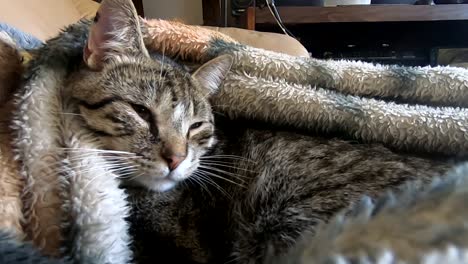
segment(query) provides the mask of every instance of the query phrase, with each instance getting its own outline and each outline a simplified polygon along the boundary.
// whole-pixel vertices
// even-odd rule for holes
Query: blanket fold
[[[48,41],[37,53],[38,57],[34,58],[27,73],[25,86],[17,93],[17,111],[13,122],[16,135],[14,146],[18,156],[22,163],[21,172],[26,181],[23,195],[26,236],[47,255],[55,257],[69,255],[79,263],[128,263],[131,258],[129,243],[128,225],[124,218],[129,214],[124,191],[118,187],[120,182],[97,151],[100,147],[93,136],[84,131],[82,121],[74,115],[69,115],[77,110],[71,99],[70,92],[66,90],[64,84],[68,73],[81,63],[84,44],[88,34],[89,21],[83,21],[66,29],[61,35]]]
[[[224,82],[224,87],[212,101],[217,111],[225,112],[234,118],[240,117],[256,119],[274,124],[285,125],[326,133],[336,131],[363,142],[378,142],[400,150],[465,156],[468,149],[466,134],[468,128],[466,108],[458,108],[467,105],[468,91],[468,70],[454,67],[409,67],[376,65],[362,62],[321,60],[311,58],[295,57],[246,46],[220,36],[219,32],[211,33],[199,27],[184,25],[176,22],[170,23],[160,20],[145,20],[147,31],[146,42],[149,48],[174,58],[184,58],[201,62],[222,54],[231,54],[234,59],[232,70]]]

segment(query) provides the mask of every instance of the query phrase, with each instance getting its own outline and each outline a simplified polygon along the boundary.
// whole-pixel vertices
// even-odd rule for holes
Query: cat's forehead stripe
[[[173,120],[180,120],[184,118],[186,114],[187,113],[185,104],[181,103],[178,103],[174,109],[173,116]]]

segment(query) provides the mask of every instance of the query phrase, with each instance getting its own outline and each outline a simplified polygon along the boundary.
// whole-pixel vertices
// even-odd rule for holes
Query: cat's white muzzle
[[[138,184],[152,190],[162,192],[167,191],[175,187],[177,183],[186,179],[193,173],[195,167],[192,161],[193,159],[193,152],[189,148],[186,158],[179,164],[177,168],[172,171],[170,171],[167,165],[163,165],[161,164],[155,167],[153,172],[149,171],[143,175],[134,179]]]

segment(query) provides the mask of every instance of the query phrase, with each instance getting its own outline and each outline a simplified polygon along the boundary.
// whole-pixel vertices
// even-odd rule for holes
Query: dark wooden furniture
[[[132,1],[136,8],[138,13],[140,16],[144,17],[144,12],[142,0],[132,0]]]
[[[141,16],[143,17],[144,15],[143,5],[142,0],[132,0],[133,3],[137,10],[137,13]],[[99,3],[103,1],[101,0],[92,0]]]
[[[299,7],[295,6],[287,7],[277,7],[282,19],[285,24],[302,24],[325,23],[362,22],[394,22],[439,21],[468,20],[468,5],[462,4],[457,5],[437,5],[433,6],[417,5],[374,5],[352,6],[322,7]],[[249,24],[274,24],[276,23],[268,9],[264,8],[249,8],[255,15],[246,17],[250,19],[255,19],[255,22],[249,22]]]
[[[438,5],[434,6],[414,5],[371,5],[327,7],[300,7],[286,6],[278,7],[278,11],[285,25],[306,48],[311,52],[314,57],[323,58],[341,58],[411,65],[419,65],[436,64],[436,57],[438,48],[445,48],[468,47],[468,4],[459,4],[455,5]],[[241,16],[233,17],[229,9],[227,26],[282,33],[276,22],[267,8],[250,7]],[[204,20],[210,25],[224,26],[221,19]],[[207,11],[203,18],[221,16],[224,13]],[[221,1],[213,0],[203,0],[204,11],[206,6]],[[219,5],[216,10],[221,11]]]
[[[223,15],[221,8],[221,1],[217,0],[202,0],[203,18],[203,24],[207,26],[220,26],[222,25]]]
[[[224,26],[244,28],[252,28],[256,25],[252,24],[255,19],[253,17],[247,17],[248,13],[251,16],[255,13],[255,9],[249,9],[244,12],[234,16],[231,7],[231,0],[202,0],[204,26]]]

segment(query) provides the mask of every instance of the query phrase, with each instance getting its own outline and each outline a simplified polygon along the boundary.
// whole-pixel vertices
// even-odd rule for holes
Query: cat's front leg
[[[186,61],[199,62],[203,63],[219,54],[214,54],[212,50],[212,42],[215,40],[221,40],[227,43],[236,43],[236,41],[228,36],[219,32],[198,26],[186,25],[180,22],[155,19],[146,20],[142,19],[143,28],[145,43],[148,49],[155,51],[172,58],[179,58]]]

